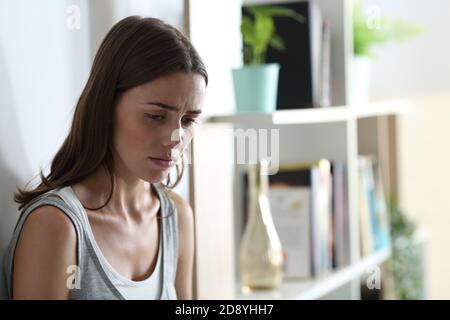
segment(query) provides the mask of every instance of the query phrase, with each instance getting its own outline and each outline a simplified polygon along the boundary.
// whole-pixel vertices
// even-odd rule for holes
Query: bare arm
[[[70,275],[66,273],[67,268],[72,265],[76,265],[76,250],[77,238],[75,229],[71,221],[65,214],[55,207],[47,205],[34,210],[27,219],[22,229],[15,253],[14,260],[13,283],[13,299],[67,299],[69,295],[69,289],[67,285],[67,280]]]
[[[194,253],[194,225],[193,212],[188,202],[187,202],[180,196],[173,192],[170,192],[172,198],[177,206],[178,214],[179,244],[179,249],[177,271],[175,283],[175,286],[177,294],[177,298],[181,300],[186,300],[193,299],[193,290],[192,285]]]

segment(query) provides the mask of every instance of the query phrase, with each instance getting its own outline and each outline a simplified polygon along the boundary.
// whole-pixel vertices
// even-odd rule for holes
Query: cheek
[[[118,121],[118,125],[116,130],[115,139],[115,145],[121,156],[126,158],[134,156],[138,156],[140,157],[142,153],[149,153],[149,148],[152,144],[151,140],[155,137],[155,133],[149,126],[145,126],[145,124],[135,119],[122,118]]]

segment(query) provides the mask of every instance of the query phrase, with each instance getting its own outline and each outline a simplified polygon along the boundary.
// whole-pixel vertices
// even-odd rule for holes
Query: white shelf
[[[347,107],[349,106],[340,106],[324,108],[295,109],[291,110],[282,110],[271,113],[242,113],[209,117],[206,121],[216,123],[218,122],[251,124],[255,123],[260,124],[264,123],[278,125],[285,124],[297,124],[320,123],[339,122],[346,121],[350,119],[399,114],[406,112],[411,108],[411,103],[407,100],[394,100],[390,101],[374,102],[366,105]]]
[[[368,257],[362,259],[355,264],[321,277],[312,280],[298,281],[285,281],[278,289],[274,290],[256,291],[249,293],[238,292],[234,298],[238,300],[276,300],[280,299],[285,300],[307,300],[318,299],[330,293],[334,290],[367,272],[371,267],[379,265],[388,259],[391,255],[391,248],[381,250]]]

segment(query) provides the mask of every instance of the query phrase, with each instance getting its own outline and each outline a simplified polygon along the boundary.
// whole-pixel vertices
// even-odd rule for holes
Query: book
[[[331,163],[332,187],[332,217],[333,239],[333,268],[336,269],[343,267],[349,264],[350,258],[349,248],[348,229],[349,223],[348,219],[347,192],[346,168],[344,163],[340,161],[334,160]]]
[[[319,107],[329,107],[332,105],[331,88],[331,32],[330,27],[327,21],[323,21],[322,26],[322,41],[320,54],[321,58],[320,65],[320,70],[319,77],[320,75],[319,94]]]
[[[374,245],[373,220],[371,214],[371,209],[370,196],[368,192],[369,184],[366,173],[369,165],[369,158],[359,156],[358,161],[358,202],[361,245],[360,246],[361,256],[365,257],[369,255],[374,252]]]
[[[389,214],[387,206],[387,202],[385,193],[383,185],[383,180],[380,166],[379,162],[375,159],[373,159],[373,166],[374,184],[376,204],[376,216],[379,227],[375,236],[376,240],[376,248],[377,250],[389,247],[391,243],[390,232],[390,223]]]
[[[318,161],[310,163],[304,163],[282,164],[276,174],[269,176],[269,195],[272,191],[273,187],[282,188],[291,188],[292,192],[301,192],[299,188],[303,187],[303,198],[298,197],[304,201],[306,193],[309,191],[309,206],[308,217],[303,219],[305,223],[299,231],[298,226],[292,225],[292,233],[304,231],[305,233],[302,238],[302,243],[297,243],[296,246],[288,245],[293,250],[303,251],[302,256],[304,260],[303,271],[307,264],[312,276],[318,276],[332,269],[333,252],[332,247],[332,224],[331,189],[332,183],[330,162],[324,158]],[[282,245],[289,240],[289,236],[284,239],[286,233],[280,233],[280,238]],[[273,212],[274,221],[278,221],[279,219],[275,204]],[[282,196],[280,191],[275,191],[278,198]],[[293,194],[289,193],[285,196],[292,201],[291,195]],[[309,246],[304,245],[309,242]]]
[[[378,250],[388,247],[390,244],[390,235],[389,220],[380,167],[375,157],[371,156],[359,156],[359,199],[360,219],[361,241],[361,254],[365,256]]]
[[[301,278],[308,278],[312,276],[311,270],[310,243],[310,196],[311,191],[309,187],[296,186],[280,183],[273,183],[269,189],[269,200],[273,218],[274,224],[279,235],[283,250],[284,262],[284,279]]]

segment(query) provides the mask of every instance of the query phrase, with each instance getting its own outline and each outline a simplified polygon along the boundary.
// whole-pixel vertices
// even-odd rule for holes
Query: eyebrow
[[[157,106],[161,108],[170,110],[175,111],[179,111],[179,108],[164,103],[158,102],[148,102],[145,104],[149,104]],[[193,114],[201,114],[202,111],[199,109],[195,109],[197,110],[190,110],[186,111],[186,113]]]

